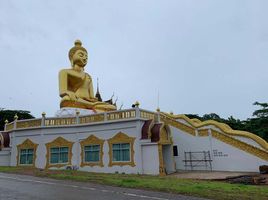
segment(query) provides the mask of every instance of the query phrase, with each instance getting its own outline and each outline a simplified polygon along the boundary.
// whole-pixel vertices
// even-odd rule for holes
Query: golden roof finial
[[[14,120],[17,120],[18,119],[18,115],[16,114],[15,113]]]
[[[135,103],[136,108],[137,106],[138,108],[140,104],[137,100]]]
[[[5,121],[5,124],[9,123],[8,122],[7,118]]]

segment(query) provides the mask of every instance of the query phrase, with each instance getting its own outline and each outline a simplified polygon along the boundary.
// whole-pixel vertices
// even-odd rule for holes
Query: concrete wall
[[[0,152],[0,166],[10,166],[10,165],[11,149],[9,148],[3,148]]]
[[[141,146],[142,152],[142,163],[143,173],[146,174],[156,175],[159,174],[159,161],[158,146],[156,143],[152,144],[148,143],[149,144],[144,144]]]
[[[183,170],[188,169],[190,168],[185,168],[183,160],[184,160],[184,152],[197,151],[211,151],[211,147],[209,139],[205,137],[196,137],[191,135],[176,128],[172,127],[171,128],[173,140],[173,145],[177,145],[178,149],[178,156],[176,157],[174,157],[176,164],[176,168]],[[206,170],[206,168],[202,167],[198,168],[195,169],[197,170]]]
[[[33,129],[17,130],[11,133],[11,151],[10,166],[17,166],[17,145],[23,143],[27,138],[38,144],[36,163],[36,167],[41,168],[45,168],[46,164],[46,154],[47,150],[45,144],[54,140],[60,136],[74,143],[72,150],[72,155],[71,165],[79,167],[79,170],[95,172],[115,173],[116,172],[120,173],[159,174],[159,161],[157,143],[151,143],[151,140],[145,141],[141,141],[141,131],[144,121],[140,119],[130,119],[126,120],[121,120],[110,122],[100,122],[88,125],[74,125],[67,127],[46,127]],[[172,158],[172,145],[168,146],[163,145],[163,158],[167,173],[174,171],[174,158],[176,165],[176,169],[185,169],[184,162],[184,152],[203,151],[209,151],[212,159],[212,170],[219,171],[258,171],[259,165],[268,165],[268,162],[246,152],[211,137],[211,135],[205,137],[193,136],[177,128],[169,127],[173,141],[173,145],[177,145],[178,149],[178,156]],[[109,148],[107,140],[119,133],[120,131],[131,137],[135,137],[134,148],[134,167],[128,165],[108,167],[109,159]],[[103,159],[104,167],[97,166],[89,167],[91,166],[80,167],[81,160],[80,153],[81,153],[80,142],[91,135],[93,135],[101,139],[105,140],[103,148],[104,154]],[[9,158],[8,156],[2,156],[0,151],[0,162],[7,163]],[[207,170],[210,168],[202,166],[194,168],[196,170]],[[247,142],[257,147],[259,146],[256,143],[249,141]],[[246,143],[248,139],[240,139]]]
[[[190,169],[189,167],[185,169],[184,162],[184,152],[195,151],[210,151],[212,162],[212,171],[243,171],[258,172],[260,165],[268,165],[268,162],[256,156],[241,150],[233,146],[220,141],[210,136],[204,137],[193,136],[185,132],[173,127],[171,127],[173,138],[174,145],[177,145],[179,154],[176,158],[175,156],[176,168],[177,170],[181,170]],[[195,167],[194,170],[209,170],[209,167]],[[247,143],[257,146],[253,141]]]
[[[259,170],[259,166],[262,165],[268,165],[268,162],[257,157],[253,155],[229,145],[222,142],[213,138],[212,140],[213,158],[213,169],[219,171],[247,171],[258,172]]]
[[[166,173],[168,174],[172,173],[176,171],[175,168],[174,162],[173,151],[173,146],[171,145],[163,145],[162,148],[163,153],[163,157]]]
[[[82,125],[70,127],[55,127],[43,128],[27,130],[18,130],[15,132],[11,133],[12,143],[12,148],[11,165],[16,167],[17,163],[16,159],[17,155],[17,145],[23,143],[26,138],[30,139],[35,143],[39,144],[37,150],[36,167],[41,168],[45,168],[46,164],[46,152],[47,152],[45,144],[50,142],[60,136],[64,138],[69,141],[74,142],[72,150],[72,165],[79,167],[79,170],[97,172],[102,172],[113,173],[117,172],[122,173],[142,173],[142,160],[140,142],[140,138],[141,128],[143,124],[143,120],[131,120],[127,121],[98,123],[87,125]],[[136,166],[134,167],[126,165],[127,166],[114,166],[110,167],[108,166],[109,160],[109,146],[107,140],[113,137],[120,132],[122,132],[131,137],[135,137],[134,148],[134,161]],[[80,156],[81,150],[79,142],[85,139],[92,134],[97,137],[105,140],[103,148],[104,153],[103,157],[104,167],[96,166],[91,167],[89,166],[80,167],[81,160]]]

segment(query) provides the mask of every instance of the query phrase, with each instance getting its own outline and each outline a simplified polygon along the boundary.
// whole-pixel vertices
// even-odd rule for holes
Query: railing
[[[5,130],[7,131],[12,130],[14,127],[14,122],[11,123],[7,124],[6,123]]]
[[[80,124],[82,124],[96,122],[104,121],[105,117],[104,119],[104,114],[94,114],[96,115],[92,115],[79,117],[80,121]]]
[[[125,111],[121,111],[115,112],[107,113],[107,120],[115,120],[124,119],[135,118],[136,116],[136,111],[134,110],[123,110]]]
[[[45,119],[44,127],[45,126],[52,126],[67,125],[71,125],[76,124],[76,118],[72,117],[70,118],[49,118]]]
[[[37,127],[41,126],[41,119],[31,119],[29,120],[25,120],[17,121],[16,126],[16,128],[26,128]]]
[[[141,118],[150,119],[155,119],[156,113],[150,111],[142,110],[140,112],[140,116]]]
[[[14,129],[34,128],[39,127],[63,126],[68,125],[86,124],[98,122],[111,121],[139,118],[144,119],[155,119],[155,117],[156,113],[144,110],[142,110],[138,108],[137,108],[132,109],[115,111],[104,113],[95,114],[84,116],[69,117],[61,118],[55,118],[57,117],[50,118],[46,118],[45,115],[41,118],[37,119],[17,120],[14,121],[5,125],[5,131],[10,131]]]

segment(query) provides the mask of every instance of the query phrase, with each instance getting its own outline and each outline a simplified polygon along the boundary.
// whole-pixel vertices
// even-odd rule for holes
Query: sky
[[[68,53],[76,39],[80,39],[90,55],[85,71],[93,77],[94,89],[96,91],[98,77],[101,95],[103,99],[108,99],[113,95],[118,98],[117,106],[127,110],[135,101],[139,101],[141,108],[153,111],[159,106],[162,111],[177,114],[197,114],[216,113],[222,117],[226,118],[230,116],[241,119],[252,117],[252,112],[258,108],[252,105],[255,101],[268,102],[268,14],[267,10],[268,1],[250,0],[134,0],[130,1],[122,0],[83,0],[70,1],[64,0],[49,0],[45,1],[37,0],[13,1],[0,0],[0,108],[28,110],[36,117],[40,117],[42,112],[46,112],[48,116],[53,116],[59,108],[60,101],[58,83],[58,73],[61,69],[70,68]]]

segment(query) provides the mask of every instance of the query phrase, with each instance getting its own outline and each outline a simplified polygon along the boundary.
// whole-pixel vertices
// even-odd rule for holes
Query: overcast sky
[[[216,113],[223,117],[233,116],[242,119],[248,118],[257,107],[252,105],[255,101],[268,102],[268,1],[246,0],[149,0],[131,1],[121,0],[105,1],[97,0],[73,1],[59,0],[41,1],[37,0],[27,1],[0,0],[0,56],[1,60],[0,95],[0,107],[8,109],[17,109],[30,110],[35,117],[40,117],[44,110],[48,116],[53,116],[59,108],[60,99],[58,93],[58,73],[61,69],[70,67],[68,52],[73,45],[74,40],[80,39],[90,55],[86,71],[93,77],[95,92],[98,76],[101,94],[104,99],[109,99],[114,92],[118,99],[119,107],[123,102],[123,108],[130,108],[132,103],[138,100],[142,108],[155,111],[157,107],[157,95],[159,90],[159,104],[162,111],[168,112],[172,111],[177,114],[190,113],[202,115],[206,113]]]

